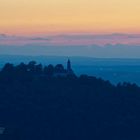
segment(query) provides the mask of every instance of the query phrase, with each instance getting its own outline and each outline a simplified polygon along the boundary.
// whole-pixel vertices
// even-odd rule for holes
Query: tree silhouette
[[[49,64],[51,65],[48,65],[46,72],[46,73],[48,76],[52,76],[54,72],[54,68],[53,65]]]
[[[65,70],[62,64],[57,64],[54,68],[54,72],[59,73],[64,73],[65,71]]]

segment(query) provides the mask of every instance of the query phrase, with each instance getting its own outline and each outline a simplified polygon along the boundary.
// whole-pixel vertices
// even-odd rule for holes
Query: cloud
[[[35,37],[33,38],[29,38],[29,40],[38,41],[49,41],[51,39],[47,38],[39,37]]]
[[[7,35],[5,34],[0,34],[0,40],[7,38]]]
[[[100,35],[86,34],[76,34],[61,35],[49,36],[45,35],[39,36],[12,36],[4,34],[0,34],[0,54],[24,55],[47,55],[68,56],[85,56],[101,58],[140,58],[140,35],[138,34],[120,34],[114,33],[116,34],[104,34]]]
[[[78,34],[74,35],[76,34],[62,35],[52,36],[52,39],[53,43],[57,44],[61,43],[61,45],[65,44],[66,46],[66,44],[73,45],[91,45],[95,44],[99,45],[112,44],[130,44],[135,45],[140,44],[140,35],[138,34],[123,34],[116,33],[112,34],[104,34],[98,35],[94,34],[96,35],[90,34]]]
[[[59,38],[76,39],[74,40],[78,39],[108,39],[119,38],[117,39],[122,38],[126,38],[124,39],[131,38],[140,38],[140,34],[124,34],[118,33],[115,33],[111,34],[98,34],[100,35],[92,34],[78,34],[64,35],[58,35],[54,37]]]
[[[0,34],[0,37],[3,37],[4,38],[8,36],[5,34]]]
[[[111,45],[119,44],[136,45],[140,45],[140,35],[138,34],[125,34],[116,33],[112,34],[102,34],[98,35],[94,34],[71,34],[59,35],[49,36],[45,35],[39,36],[12,36],[4,34],[0,34],[0,45],[16,45],[21,46],[29,44],[34,45],[42,45],[59,46],[90,46],[95,44],[98,45],[103,46],[107,44],[113,44]]]

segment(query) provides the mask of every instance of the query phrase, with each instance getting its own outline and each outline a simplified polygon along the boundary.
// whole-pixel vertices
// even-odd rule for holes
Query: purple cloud
[[[61,46],[59,45],[63,46],[80,45],[87,45],[87,46],[95,44],[103,46],[106,44],[123,44],[140,45],[140,34],[120,34],[117,33],[113,34],[104,34],[100,35],[86,34],[73,34],[61,35],[49,36],[45,35],[39,36],[26,36],[28,37],[22,36],[12,36],[4,34],[0,34],[0,45],[4,44],[11,45],[18,45],[20,46],[28,44],[37,44],[44,45]]]

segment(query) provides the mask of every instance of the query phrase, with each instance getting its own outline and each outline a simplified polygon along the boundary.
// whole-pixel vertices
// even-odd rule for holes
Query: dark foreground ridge
[[[16,66],[7,63],[0,72],[0,140],[104,140],[102,139],[111,140],[139,140],[140,136],[139,132],[140,128],[140,87],[134,84],[125,83],[114,86],[108,81],[84,75],[77,77],[72,70],[69,61],[67,68],[65,70],[61,64],[55,66],[51,65],[43,67],[41,64],[37,64],[33,61],[28,64],[22,63]],[[68,69],[72,71],[68,72]]]

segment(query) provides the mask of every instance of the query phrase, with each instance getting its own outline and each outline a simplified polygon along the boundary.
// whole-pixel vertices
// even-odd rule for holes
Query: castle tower
[[[70,76],[74,75],[74,73],[71,67],[71,63],[69,59],[68,58],[67,65],[67,75],[72,75]]]
[[[68,58],[67,65],[67,72],[70,72],[72,70],[71,67],[71,63],[69,59]]]

